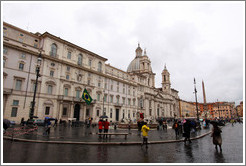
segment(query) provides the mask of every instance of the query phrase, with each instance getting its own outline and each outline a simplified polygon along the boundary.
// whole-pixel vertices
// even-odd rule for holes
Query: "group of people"
[[[102,119],[100,119],[98,123],[98,127],[100,135],[104,130],[104,133],[108,133],[109,128],[110,124],[108,121],[108,119],[105,120],[105,121]],[[103,135],[104,138],[106,136],[107,139],[107,135]],[[101,138],[101,135],[98,136]]]

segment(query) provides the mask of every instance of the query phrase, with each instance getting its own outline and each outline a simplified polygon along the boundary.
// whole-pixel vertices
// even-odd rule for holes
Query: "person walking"
[[[190,139],[190,137],[191,125],[190,120],[186,119],[188,120],[185,120],[183,125],[184,129],[184,135],[183,136],[185,137],[184,141],[185,145],[187,140],[190,142],[188,143],[192,143]]]
[[[179,133],[179,125],[177,121],[175,121],[173,125],[173,129],[175,130],[176,139],[178,137]]]
[[[57,125],[58,119],[56,117],[53,127],[57,127]]]
[[[108,133],[109,128],[110,124],[108,121],[108,119],[105,119],[107,120],[103,123],[104,129],[104,133],[107,134]],[[106,134],[106,138],[107,138],[107,135]],[[105,138],[105,135],[104,136]]]
[[[101,118],[98,123],[99,134],[103,133],[102,132],[103,126],[103,120]],[[101,138],[101,135],[98,136]]]
[[[146,144],[146,148],[148,148],[148,131],[151,129],[147,126],[147,122],[144,122],[144,126],[143,124],[141,131],[142,131],[143,141],[144,142],[140,145],[143,146],[145,144]]]
[[[46,124],[45,131],[44,135],[45,135],[49,136],[50,133],[51,123],[49,119],[47,119]]]
[[[220,152],[222,152],[222,146],[221,148],[222,143],[222,139],[221,134],[222,130],[218,127],[218,123],[216,122],[214,122],[210,124],[214,125],[213,126],[211,137],[213,137],[213,143],[215,146],[216,151],[218,150],[217,147],[219,144]]]

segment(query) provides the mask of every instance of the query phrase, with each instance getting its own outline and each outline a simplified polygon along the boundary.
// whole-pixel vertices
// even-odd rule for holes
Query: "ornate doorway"
[[[76,104],[74,108],[74,119],[75,117],[77,122],[78,121],[80,120],[80,105],[78,104]]]

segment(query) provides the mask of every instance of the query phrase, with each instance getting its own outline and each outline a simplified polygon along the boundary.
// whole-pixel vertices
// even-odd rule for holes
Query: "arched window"
[[[102,72],[102,63],[100,62],[98,62],[98,71],[101,72]]]
[[[56,44],[53,43],[51,46],[50,56],[55,57],[56,57],[57,52],[57,48]]]
[[[81,66],[82,66],[82,62],[83,58],[82,54],[79,54],[78,57],[78,65]]]

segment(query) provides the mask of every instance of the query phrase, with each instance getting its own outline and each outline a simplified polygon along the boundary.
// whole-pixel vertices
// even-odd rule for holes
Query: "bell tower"
[[[164,92],[171,93],[171,87],[170,78],[170,74],[167,69],[165,64],[164,70],[162,72],[162,91]]]

